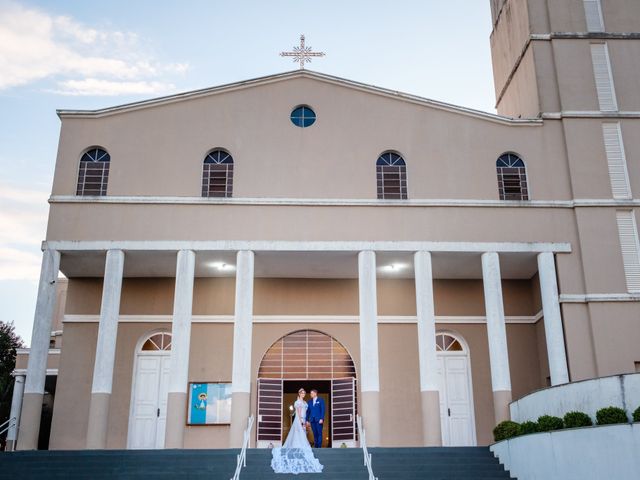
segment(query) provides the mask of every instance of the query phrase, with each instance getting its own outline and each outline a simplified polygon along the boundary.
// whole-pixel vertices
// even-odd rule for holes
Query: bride
[[[306,414],[308,406],[304,399],[306,394],[305,390],[301,388],[298,392],[298,399],[294,402],[295,414],[290,431],[282,447],[276,447],[272,449],[272,457],[271,466],[275,473],[318,473],[322,472],[323,466],[314,456],[308,440],[305,427],[306,419]]]

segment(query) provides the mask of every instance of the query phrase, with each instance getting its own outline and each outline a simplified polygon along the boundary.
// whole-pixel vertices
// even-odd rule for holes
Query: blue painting
[[[191,425],[224,424],[230,423],[231,413],[231,383],[191,383],[189,390],[189,407],[187,423]]]

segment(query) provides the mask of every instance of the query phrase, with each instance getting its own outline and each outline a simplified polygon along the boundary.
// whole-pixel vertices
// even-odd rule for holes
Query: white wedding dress
[[[271,466],[275,473],[287,473],[291,474],[308,473],[319,473],[323,471],[323,466],[315,457],[309,443],[304,425],[306,421],[306,414],[308,406],[305,401],[298,399],[294,404],[295,410],[295,414],[290,431],[282,447],[276,447],[272,449],[272,457]]]

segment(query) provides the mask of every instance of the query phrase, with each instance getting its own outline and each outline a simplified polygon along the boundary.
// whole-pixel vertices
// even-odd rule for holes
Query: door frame
[[[149,331],[140,336],[136,344],[134,352],[134,357],[132,373],[131,388],[127,433],[126,450],[132,449],[131,444],[131,437],[133,421],[133,416],[135,405],[135,397],[137,377],[138,358],[143,355],[148,356],[166,356],[171,357],[172,350],[164,351],[147,351],[143,353],[142,348],[143,344],[152,336],[159,333],[167,333],[171,335],[171,331],[164,328],[158,328]],[[166,431],[166,421],[165,423],[165,433]]]
[[[467,379],[469,395],[471,431],[472,435],[472,446],[477,446],[477,438],[475,414],[475,405],[473,393],[473,387],[471,363],[470,359],[471,355],[469,346],[465,338],[459,333],[449,330],[438,330],[435,335],[444,334],[452,336],[460,343],[463,348],[463,352],[455,351],[452,352],[440,351],[435,352],[437,356],[455,357],[466,357],[466,365],[468,374]]]

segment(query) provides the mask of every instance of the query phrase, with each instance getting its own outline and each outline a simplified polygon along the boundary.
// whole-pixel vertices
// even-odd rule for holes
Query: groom
[[[314,448],[322,448],[322,435],[325,412],[325,407],[324,400],[316,395],[319,394],[315,388],[310,391],[311,398],[308,402],[307,417],[307,425],[310,425],[312,429],[314,440]]]

